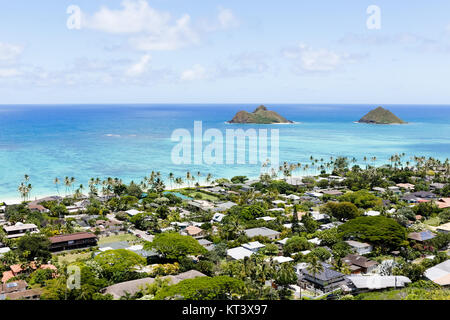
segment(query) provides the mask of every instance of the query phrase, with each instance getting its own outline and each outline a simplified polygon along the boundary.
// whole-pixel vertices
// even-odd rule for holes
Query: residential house
[[[125,213],[132,217],[137,215],[143,212],[140,211],[135,209],[133,209],[125,211]]]
[[[312,219],[313,219],[318,222],[325,223],[330,221],[330,216],[326,214],[322,214],[322,213],[316,211],[312,211],[311,214]]]
[[[97,245],[97,237],[95,234],[87,232],[81,232],[72,234],[64,235],[60,235],[49,238],[50,242],[50,251],[54,252],[68,250],[92,247]]]
[[[242,243],[242,247],[249,250],[254,252],[255,253],[259,251],[261,249],[265,247],[265,245],[257,241],[253,242],[251,242],[243,244]]]
[[[450,222],[447,223],[442,225],[441,225],[438,227],[436,229],[437,232],[446,233],[446,234],[450,233]]]
[[[446,197],[448,198],[440,198],[440,199],[436,201],[437,206],[441,209],[450,208],[450,198]]]
[[[362,255],[372,252],[373,248],[373,246],[367,243],[364,243],[352,240],[344,241],[351,246],[350,247],[357,253],[357,254]]]
[[[445,184],[443,183],[433,183],[431,184],[430,185],[430,189],[434,191],[440,190],[444,188],[445,186]]]
[[[192,210],[199,211],[207,211],[214,210],[214,206],[211,202],[204,200],[194,200],[187,202],[187,204]]]
[[[250,250],[243,247],[235,247],[237,248],[228,249],[227,252],[227,256],[232,259],[235,260],[241,260],[245,258],[245,257],[249,257],[254,254],[254,252]]]
[[[274,259],[272,260],[280,264],[288,262],[290,262],[294,261],[294,259],[290,257],[278,256],[275,257],[271,259]]]
[[[352,275],[346,277],[349,281],[349,285],[353,293],[359,293],[377,290],[382,290],[390,288],[403,288],[407,284],[411,283],[410,279],[404,276],[395,276],[365,275]]]
[[[436,195],[434,193],[426,191],[417,191],[419,192],[410,193],[419,199],[427,200],[431,200],[436,199]]]
[[[2,247],[0,244],[0,257],[1,259],[4,255],[6,253],[12,250],[8,247]]]
[[[28,208],[32,211],[34,211],[42,213],[46,213],[51,212],[48,209],[41,205],[36,203],[30,203],[29,205],[28,203]]]
[[[3,272],[2,279],[2,283],[6,283],[11,279],[18,276],[20,274],[25,271],[20,264],[10,265],[10,270],[8,271]],[[52,276],[56,276],[56,273],[57,269],[54,265],[50,264],[43,264],[38,267],[38,266],[34,261],[29,264],[29,270],[45,269],[49,269],[55,271]]]
[[[213,250],[215,246],[214,245],[212,242],[205,239],[200,239],[199,238],[198,243],[201,245],[206,249],[209,251]]]
[[[264,220],[266,222],[273,221],[277,220],[277,218],[268,216],[266,216],[262,217],[256,218],[256,220]]]
[[[424,276],[428,279],[441,286],[450,286],[450,259],[446,260],[446,261],[434,266],[434,267],[430,268],[425,271]]]
[[[280,235],[280,232],[264,227],[259,227],[261,228],[254,228],[248,229],[244,231],[247,237],[252,238],[257,236],[261,236],[266,237],[272,240],[274,240],[279,239]]]
[[[220,213],[216,213],[212,218],[211,223],[218,223],[222,222],[222,221],[225,216],[225,215]]]
[[[395,194],[399,194],[403,193],[401,192],[399,187],[395,186],[394,186],[387,187],[389,188],[387,189]]]
[[[6,234],[6,238],[11,239],[21,237],[25,235],[27,233],[35,233],[40,232],[35,224],[24,224],[19,222],[12,226],[3,226],[3,228]]]
[[[396,184],[396,186],[401,189],[404,189],[410,191],[414,190],[415,186],[413,184],[407,183],[400,183]]]
[[[420,232],[413,232],[408,234],[408,238],[417,242],[423,243],[436,237],[436,235],[430,231],[428,230]]]
[[[116,301],[127,294],[133,295],[140,291],[142,287],[143,288],[154,283],[156,278],[144,278],[140,279],[134,280],[118,283],[113,285],[105,288],[100,291],[104,294],[111,294]],[[161,277],[161,279],[165,279],[169,280],[170,284],[174,285],[184,280],[189,279],[193,279],[199,277],[203,277],[207,276],[202,273],[195,270],[191,270],[177,275],[172,275]]]
[[[382,194],[386,192],[386,189],[379,187],[376,187],[372,188],[372,190],[378,193]]]
[[[228,202],[217,204],[215,208],[213,208],[213,211],[216,212],[223,212],[227,211],[233,207],[237,205],[236,203],[229,201]]]
[[[325,196],[326,195],[334,197],[337,197],[343,195],[343,192],[339,190],[321,190],[321,194],[322,192]]]
[[[374,271],[378,264],[376,261],[369,260],[369,259],[363,256],[356,254],[350,254],[345,257],[341,260],[349,266],[352,274],[367,273]]]
[[[28,285],[26,281],[20,280],[12,282],[6,283],[0,285],[0,300],[39,300],[40,296],[42,293],[42,289],[33,289],[27,290]]]
[[[323,270],[315,274],[309,271],[307,267],[302,270],[303,275],[303,279],[314,285],[316,287],[325,292],[328,292],[340,287],[346,283],[345,275],[332,269],[331,265],[324,263],[322,263]]]
[[[182,231],[182,235],[183,234],[193,237],[195,239],[201,239],[205,237],[206,237],[206,231],[196,226],[189,226]]]

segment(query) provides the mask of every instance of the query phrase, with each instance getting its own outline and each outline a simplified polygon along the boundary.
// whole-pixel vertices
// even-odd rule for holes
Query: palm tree
[[[174,175],[171,171],[169,174],[169,180],[171,187],[172,190],[172,184],[174,179]]]
[[[69,177],[66,176],[64,179],[65,191],[65,192],[66,197],[71,184]]]
[[[58,186],[60,182],[59,178],[56,177],[54,180],[54,183],[56,187],[58,195],[60,195],[59,191],[59,187]]]
[[[75,188],[74,184],[76,180],[74,177],[71,177],[70,180],[70,186],[72,186],[72,192],[74,192],[74,186]]]
[[[315,278],[318,273],[323,272],[324,268],[321,262],[317,256],[315,255],[310,255],[307,268],[306,268],[308,272],[312,274],[314,278]],[[315,292],[316,294],[316,289]]]
[[[206,178],[206,183],[209,184],[211,183],[209,182],[211,182],[213,177],[211,173],[208,173],[207,177]]]

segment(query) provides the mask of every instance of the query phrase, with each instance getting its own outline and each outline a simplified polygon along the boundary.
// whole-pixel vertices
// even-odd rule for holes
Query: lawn
[[[92,252],[85,252],[83,253],[68,253],[63,256],[62,254],[58,254],[57,256],[59,264],[67,263],[68,264],[72,263],[78,260],[90,259]]]
[[[441,221],[440,221],[439,217],[435,216],[437,217],[433,217],[425,221],[424,224],[431,226],[432,226],[436,227],[440,225]]]
[[[201,192],[195,191],[191,193],[188,195],[192,198],[196,199],[196,195],[200,195],[202,200],[215,201],[219,200],[218,199],[217,197]]]
[[[127,241],[131,242],[135,241],[139,241],[140,239],[135,236],[131,234],[122,234],[118,235],[114,235],[106,237],[100,237],[98,243],[100,245],[115,242]]]

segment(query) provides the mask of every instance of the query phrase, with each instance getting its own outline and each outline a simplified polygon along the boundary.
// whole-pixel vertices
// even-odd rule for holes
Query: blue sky
[[[106,0],[36,1],[17,0],[0,3],[0,104],[43,103],[331,103],[408,104],[450,104],[449,76],[450,70],[450,2],[443,0],[424,2],[372,0],[325,1],[211,0]],[[369,30],[365,24],[369,16],[366,11],[369,5],[377,5],[381,11],[381,30]],[[71,4],[81,9],[81,29],[68,29],[66,23],[69,16],[66,11]]]

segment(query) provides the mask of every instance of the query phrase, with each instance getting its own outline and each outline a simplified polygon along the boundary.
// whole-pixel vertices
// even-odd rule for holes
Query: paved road
[[[130,228],[129,230],[135,235],[137,236],[140,235],[140,239],[141,238],[146,241],[152,242],[154,237],[153,235],[148,235],[143,231],[136,229]]]
[[[146,241],[153,241],[154,236],[152,235],[148,235],[143,231],[133,228],[129,228],[129,231],[136,236],[140,235],[140,238]],[[122,222],[115,218],[114,214],[108,214],[107,217],[110,221],[122,223]]]

